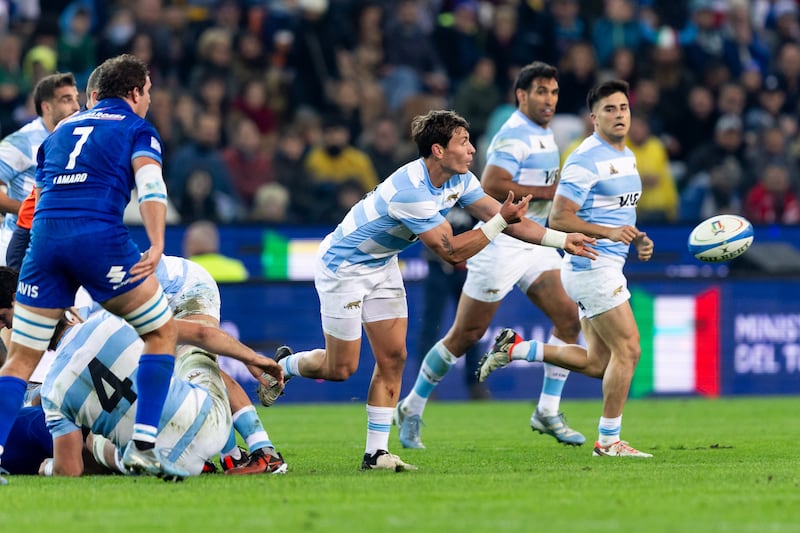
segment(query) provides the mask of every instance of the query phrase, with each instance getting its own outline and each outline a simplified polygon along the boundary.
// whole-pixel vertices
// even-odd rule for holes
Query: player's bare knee
[[[331,381],[345,381],[355,373],[358,367],[358,364],[341,364],[329,368],[328,375],[326,380]]]

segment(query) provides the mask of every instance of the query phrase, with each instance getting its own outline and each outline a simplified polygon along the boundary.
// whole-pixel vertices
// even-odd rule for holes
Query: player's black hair
[[[15,270],[1,265],[0,270],[0,308],[5,309],[12,308],[16,292],[18,281],[18,272]]]
[[[102,74],[98,82],[98,101],[108,98],[125,98],[136,88],[143,94],[148,74],[148,69],[145,63],[131,54],[124,54],[106,60],[100,66]]]
[[[93,90],[98,90],[99,86],[99,80],[102,74],[103,70],[102,65],[96,67],[90,74],[87,80],[86,87],[86,93],[87,99]]]
[[[539,78],[552,79],[558,80],[558,68],[540,61],[535,61],[525,66],[518,73],[514,86],[514,91],[521,89],[525,91],[529,91],[535,79]]]
[[[75,76],[71,73],[55,73],[44,77],[38,82],[34,88],[33,93],[35,109],[37,115],[42,117],[42,102],[55,99],[55,91],[62,87],[68,86],[75,87],[76,83]]]
[[[602,99],[616,93],[622,93],[627,97],[629,97],[629,84],[623,80],[609,80],[594,87],[589,91],[586,102],[589,110],[592,111],[595,104]]]
[[[429,157],[432,153],[433,144],[440,144],[443,148],[447,146],[456,129],[460,128],[469,129],[469,122],[454,111],[444,110],[431,110],[427,114],[416,116],[413,120],[411,126],[411,138],[416,143],[420,157]]]

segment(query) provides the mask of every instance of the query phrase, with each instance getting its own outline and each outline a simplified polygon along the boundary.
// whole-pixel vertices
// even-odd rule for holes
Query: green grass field
[[[634,400],[626,408],[622,437],[656,456],[652,460],[592,458],[590,444],[595,438],[600,402],[563,402],[571,425],[585,433],[589,442],[581,448],[568,448],[531,431],[527,423],[533,404],[521,402],[430,403],[422,438],[429,449],[403,451],[392,428],[391,450],[420,468],[416,473],[359,472],[367,421],[363,405],[280,405],[260,411],[272,438],[291,466],[288,475],[230,478],[223,475],[201,476],[176,485],[151,478],[96,477],[77,479],[44,479],[20,476],[0,490],[0,531],[231,531],[398,531],[715,532],[800,532],[800,469],[797,413],[800,398],[680,399]]]

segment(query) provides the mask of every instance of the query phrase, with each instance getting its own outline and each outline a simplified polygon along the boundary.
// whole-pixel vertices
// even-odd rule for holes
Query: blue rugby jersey
[[[418,234],[428,231],[442,224],[448,211],[456,204],[465,207],[486,196],[476,177],[470,172],[453,176],[439,188],[433,187],[422,158],[402,166],[350,210],[343,220],[325,241],[329,245],[322,255],[323,264],[332,272],[354,265],[375,268],[385,265],[389,260],[416,242]]]
[[[567,159],[561,173],[561,177],[556,193],[580,205],[577,216],[588,222],[608,227],[636,226],[636,207],[642,191],[641,181],[637,168],[635,156],[627,147],[622,151],[616,150],[595,133],[585,139]],[[597,260],[593,261],[586,258],[565,254],[564,263],[565,268],[578,271],[591,269],[607,265],[607,260],[620,264],[625,262],[630,246],[620,242],[613,242],[608,239],[598,239],[596,247],[599,253]]]
[[[39,167],[36,176],[36,184],[42,191],[35,213],[35,218],[69,218],[77,215],[87,219],[96,219],[120,223],[135,183],[132,160],[143,155],[162,163],[162,144],[154,127],[134,113],[128,104],[119,98],[102,99],[93,109],[82,112],[67,119],[43,142],[38,154]]]

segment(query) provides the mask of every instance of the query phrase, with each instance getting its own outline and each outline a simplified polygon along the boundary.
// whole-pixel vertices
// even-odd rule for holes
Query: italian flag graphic
[[[720,393],[720,292],[718,288],[713,288],[695,295],[652,295],[640,289],[632,289],[631,305],[640,331],[642,353],[633,380],[630,393],[633,398],[653,394],[698,394],[717,397]]]

